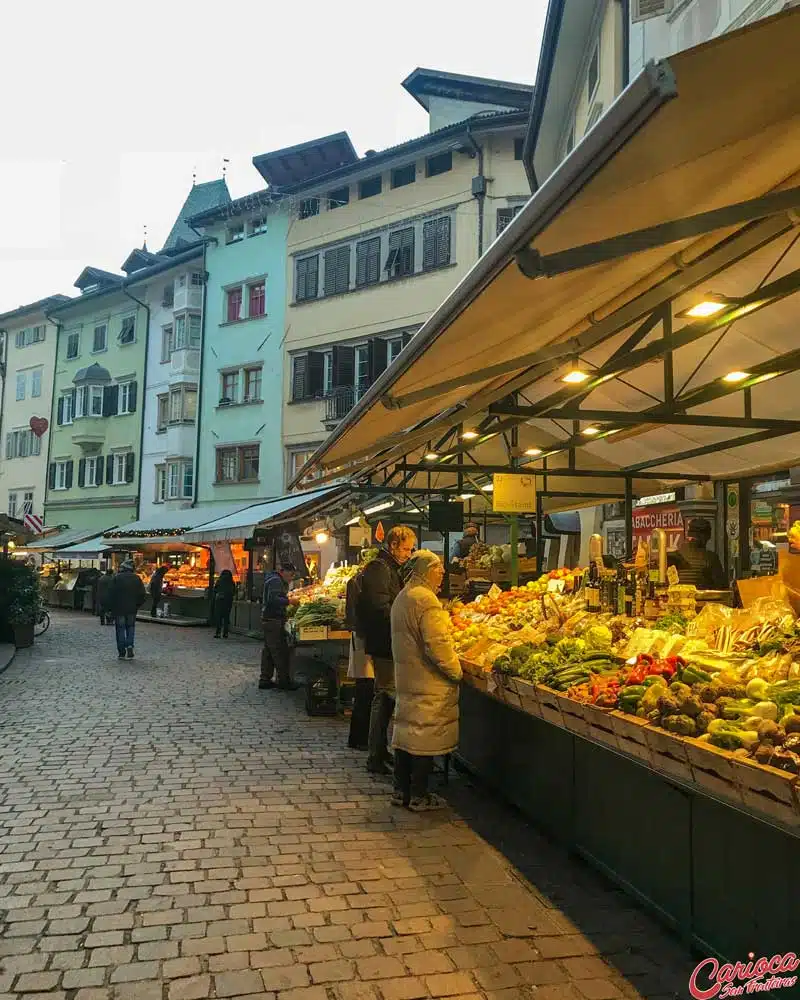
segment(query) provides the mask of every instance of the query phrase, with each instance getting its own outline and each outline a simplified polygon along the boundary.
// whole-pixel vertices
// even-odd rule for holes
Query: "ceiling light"
[[[324,545],[329,539],[329,534],[325,531],[320,531],[315,534],[315,542],[320,545]]]
[[[434,461],[438,459],[438,454],[433,452],[427,452],[424,457],[426,461]]]
[[[493,483],[488,483],[481,488],[485,492],[493,492],[494,488],[494,487]]]
[[[706,293],[701,300],[694,305],[676,314],[679,318],[696,319],[706,319],[716,315],[732,305],[736,304],[737,300],[724,295],[713,293]]]
[[[581,434],[588,436],[595,436],[600,434],[600,428],[593,426],[588,426],[582,430]]]
[[[563,376],[562,376],[561,381],[568,384],[581,384],[590,378],[589,373],[578,369],[572,369]]]
[[[356,526],[360,523],[361,517],[362,516],[358,515],[345,522],[345,526],[349,527]]]
[[[542,449],[533,447],[525,450],[524,454],[531,457],[540,456],[542,453]]]
[[[371,515],[390,508],[394,506],[394,500],[389,500],[369,508],[365,508],[363,512],[366,515]]]
[[[611,429],[606,431],[604,434],[605,437],[618,433],[622,428],[613,428]]]
[[[767,373],[756,377],[755,382],[760,383],[772,379],[776,377],[781,373],[777,372],[773,372],[771,373]]]
[[[745,380],[750,377],[750,373],[742,371],[732,371],[725,375],[722,380],[725,382],[734,384]]]
[[[479,432],[472,430],[467,430],[462,433],[462,439],[467,440],[473,440],[479,437]]]
[[[460,500],[465,501],[474,498],[476,495],[472,493],[464,493],[459,496]]]

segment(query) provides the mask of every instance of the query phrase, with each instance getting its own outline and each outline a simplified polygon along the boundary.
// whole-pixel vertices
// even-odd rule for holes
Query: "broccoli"
[[[697,715],[695,719],[695,723],[698,733],[705,733],[710,723],[716,717],[709,712],[704,710]]]
[[[695,695],[691,695],[683,699],[680,703],[680,713],[693,718],[697,717],[703,710],[702,702]]]
[[[695,720],[684,714],[677,714],[665,718],[662,723],[663,728],[675,734],[686,736],[692,736],[697,735],[697,728]]]
[[[680,703],[673,694],[666,693],[660,695],[658,701],[658,710],[662,716],[669,716],[678,715],[680,710]]]
[[[507,673],[511,672],[512,664],[511,658],[506,654],[502,654],[496,658],[493,663],[493,670],[502,673]]]

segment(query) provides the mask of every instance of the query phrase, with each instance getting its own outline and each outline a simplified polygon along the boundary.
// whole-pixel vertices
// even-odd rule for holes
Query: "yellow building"
[[[346,133],[254,158],[254,163],[271,186],[278,187],[291,202],[287,254],[287,297],[284,376],[283,437],[287,482],[457,284],[530,195],[521,156],[532,91],[530,86],[417,69],[402,85],[429,112],[430,133],[391,148],[357,157]]]

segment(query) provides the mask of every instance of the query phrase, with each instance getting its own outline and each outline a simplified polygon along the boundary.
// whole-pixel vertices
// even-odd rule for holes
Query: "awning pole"
[[[633,483],[631,477],[625,477],[625,540],[626,560],[633,560]]]

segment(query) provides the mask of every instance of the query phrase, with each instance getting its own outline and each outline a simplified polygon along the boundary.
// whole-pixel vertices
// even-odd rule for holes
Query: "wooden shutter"
[[[315,255],[296,261],[296,281],[295,298],[297,302],[316,298],[318,294],[319,255]]]
[[[48,487],[51,491],[55,488],[56,478],[56,463],[50,463],[48,471]]]
[[[407,227],[390,233],[389,238],[389,253],[387,260],[386,268],[393,277],[408,275],[414,273],[414,227]]]
[[[102,456],[97,456],[95,464],[95,482],[97,486],[103,485],[104,460]]]
[[[106,481],[108,484],[112,484],[114,480],[114,454],[109,454],[106,458]]]
[[[104,387],[103,394],[103,416],[106,417],[116,414],[118,409],[119,389],[119,385],[109,385]]]
[[[13,441],[12,434],[8,433],[6,437],[6,459],[11,459],[13,456],[12,452],[13,450]]]
[[[373,384],[386,369],[388,361],[388,345],[387,341],[381,338],[373,338],[368,343],[368,373],[369,385]]]
[[[130,382],[129,395],[129,402],[128,409],[129,413],[133,413],[136,411],[137,401],[137,391],[138,385],[136,381]]]
[[[307,354],[295,355],[292,360],[292,401],[300,401],[307,398],[307,384],[308,362]]]
[[[380,273],[380,253],[381,241],[379,236],[356,243],[356,272],[355,283],[357,287],[378,282]]]
[[[65,486],[68,490],[72,487],[73,483],[73,476],[74,464],[73,460],[69,460],[66,464],[65,477]]]
[[[81,458],[78,463],[78,487],[85,487],[85,474],[86,460],[85,458]]]
[[[335,247],[325,252],[324,294],[327,296],[347,291],[349,287],[351,249],[349,244],[344,246]]]
[[[135,457],[133,452],[128,452],[125,457],[125,483],[132,483],[134,479],[134,461]]]
[[[334,388],[347,386],[352,387],[355,382],[355,347],[344,345],[334,345],[332,352],[332,384]]]
[[[423,230],[423,270],[447,265],[450,261],[450,216],[443,216],[425,223]]]
[[[57,425],[63,425],[64,407],[64,396],[59,396],[57,403]]]
[[[324,354],[321,352],[309,351],[307,355],[307,371],[306,382],[307,398],[318,399],[323,397],[324,393]]]

